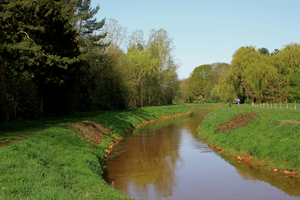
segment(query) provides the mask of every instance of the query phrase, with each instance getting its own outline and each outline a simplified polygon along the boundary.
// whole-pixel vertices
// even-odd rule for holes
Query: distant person
[[[237,102],[238,106],[240,106],[240,99],[238,97]]]

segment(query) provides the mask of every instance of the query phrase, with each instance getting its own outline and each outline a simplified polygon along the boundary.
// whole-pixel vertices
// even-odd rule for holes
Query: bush
[[[246,104],[251,104],[252,102],[252,100],[250,99],[248,99],[243,102]]]

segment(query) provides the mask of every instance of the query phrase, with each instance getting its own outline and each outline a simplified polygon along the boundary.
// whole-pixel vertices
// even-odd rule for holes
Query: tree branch
[[[22,33],[26,34],[27,38],[30,39],[28,34],[24,31],[21,31],[16,34]]]

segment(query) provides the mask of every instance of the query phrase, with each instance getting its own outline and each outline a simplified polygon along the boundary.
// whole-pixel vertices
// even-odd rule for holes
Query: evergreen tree
[[[74,77],[76,95],[76,104],[78,109],[83,110],[108,109],[114,107],[106,102],[111,102],[111,100],[108,96],[108,88],[103,86],[112,84],[109,84],[113,78],[112,66],[105,63],[107,56],[105,49],[111,44],[103,42],[107,34],[100,32],[105,24],[105,19],[102,19],[99,23],[94,16],[100,9],[99,5],[95,8],[91,8],[91,0],[82,0],[76,3],[76,14],[74,19],[76,27],[78,46],[81,53],[86,59],[80,63],[81,68],[77,71],[78,75]],[[102,107],[105,103],[107,106]]]
[[[61,108],[65,108],[67,101],[61,94],[65,94],[66,89],[62,90],[66,85],[70,73],[78,61],[79,52],[75,41],[76,33],[70,21],[73,17],[75,3],[67,0],[42,0],[38,1],[30,0],[26,1],[18,0],[11,0],[9,1],[3,0],[0,5],[1,12],[0,19],[1,25],[0,29],[1,33],[0,46],[1,62],[0,66],[3,66],[4,75],[9,72],[25,73],[32,81],[35,85],[39,100],[39,110],[41,115],[45,112],[52,112],[55,107],[57,111]],[[4,91],[9,93],[11,91]]]

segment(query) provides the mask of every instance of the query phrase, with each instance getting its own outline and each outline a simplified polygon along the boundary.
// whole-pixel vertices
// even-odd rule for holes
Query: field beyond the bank
[[[244,156],[250,153],[252,157],[250,158],[255,158],[255,162],[266,166],[267,169],[277,169],[281,171],[297,171],[299,177],[300,171],[300,110],[288,109],[282,106],[282,109],[266,107],[257,107],[245,104],[242,104],[239,108],[236,104],[231,107],[227,105],[225,107],[209,113],[200,125],[199,133],[199,137],[206,139],[208,139],[208,143],[214,145],[214,147],[221,147],[225,153],[237,156]],[[251,121],[247,122],[245,126],[239,127],[239,123],[244,123],[248,117]],[[245,114],[246,113],[253,113],[251,114]]]
[[[102,166],[106,155],[105,150],[108,149],[109,144],[127,130],[132,128],[149,120],[191,111],[190,107],[183,105],[176,105],[145,107],[137,109],[118,111],[108,111],[84,113],[79,113],[72,115],[33,121],[13,122],[0,124],[0,199],[36,199],[40,200],[57,199],[132,199],[119,191],[113,188],[106,183],[102,177],[103,171]],[[92,129],[98,130],[96,139],[90,134],[94,134]],[[89,133],[83,133],[82,129]],[[97,140],[102,137],[101,141]]]

